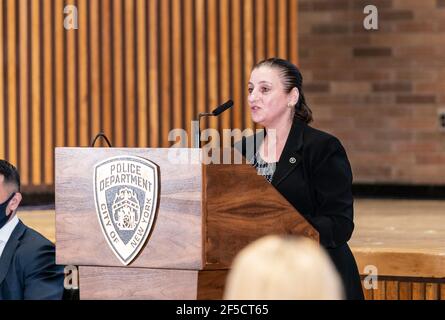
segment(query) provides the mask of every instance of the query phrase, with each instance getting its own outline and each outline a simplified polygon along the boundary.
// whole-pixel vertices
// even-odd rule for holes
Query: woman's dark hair
[[[295,106],[294,119],[298,119],[306,123],[309,123],[313,121],[312,111],[306,103],[304,95],[302,89],[303,82],[303,78],[299,70],[295,65],[288,61],[283,59],[277,58],[268,58],[256,64],[253,69],[255,69],[263,66],[267,66],[278,69],[281,74],[285,88],[286,92],[290,93],[295,86],[299,92],[299,99]]]

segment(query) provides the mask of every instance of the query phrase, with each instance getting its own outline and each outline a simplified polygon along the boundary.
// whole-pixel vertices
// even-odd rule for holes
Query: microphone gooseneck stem
[[[210,116],[214,116],[214,114],[213,113],[203,112],[201,113],[199,113],[197,123],[197,128],[195,128],[194,143],[194,147],[197,148],[201,148],[200,133],[200,122],[202,117]]]
[[[200,121],[202,117],[214,116],[218,116],[225,111],[233,106],[233,100],[229,100],[223,104],[219,106],[211,112],[202,112],[198,114],[198,119],[192,122],[193,124],[193,147],[196,148],[201,148],[200,133]]]

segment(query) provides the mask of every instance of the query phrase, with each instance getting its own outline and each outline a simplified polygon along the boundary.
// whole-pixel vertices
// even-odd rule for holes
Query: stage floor
[[[365,248],[370,250],[391,251],[403,251],[437,254],[445,254],[445,201],[409,200],[379,200],[357,199],[355,202],[355,228],[353,236],[349,243],[351,247],[357,250]]]

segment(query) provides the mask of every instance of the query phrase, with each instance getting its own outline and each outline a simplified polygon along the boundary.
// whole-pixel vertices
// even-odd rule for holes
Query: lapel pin
[[[296,158],[295,157],[291,157],[289,160],[290,163],[292,164],[296,163]]]

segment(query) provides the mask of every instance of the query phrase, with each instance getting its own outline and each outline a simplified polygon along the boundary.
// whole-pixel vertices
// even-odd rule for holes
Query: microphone
[[[229,100],[224,103],[216,108],[211,112],[210,113],[206,112],[199,113],[197,122],[198,128],[195,129],[194,140],[194,147],[198,147],[199,148],[201,147],[200,136],[200,121],[202,117],[209,116],[218,116],[225,111],[233,106],[233,104],[234,104],[232,100]]]
[[[228,100],[228,101],[214,109],[212,112],[213,116],[218,116],[220,114],[233,106],[233,102],[232,100]]]

